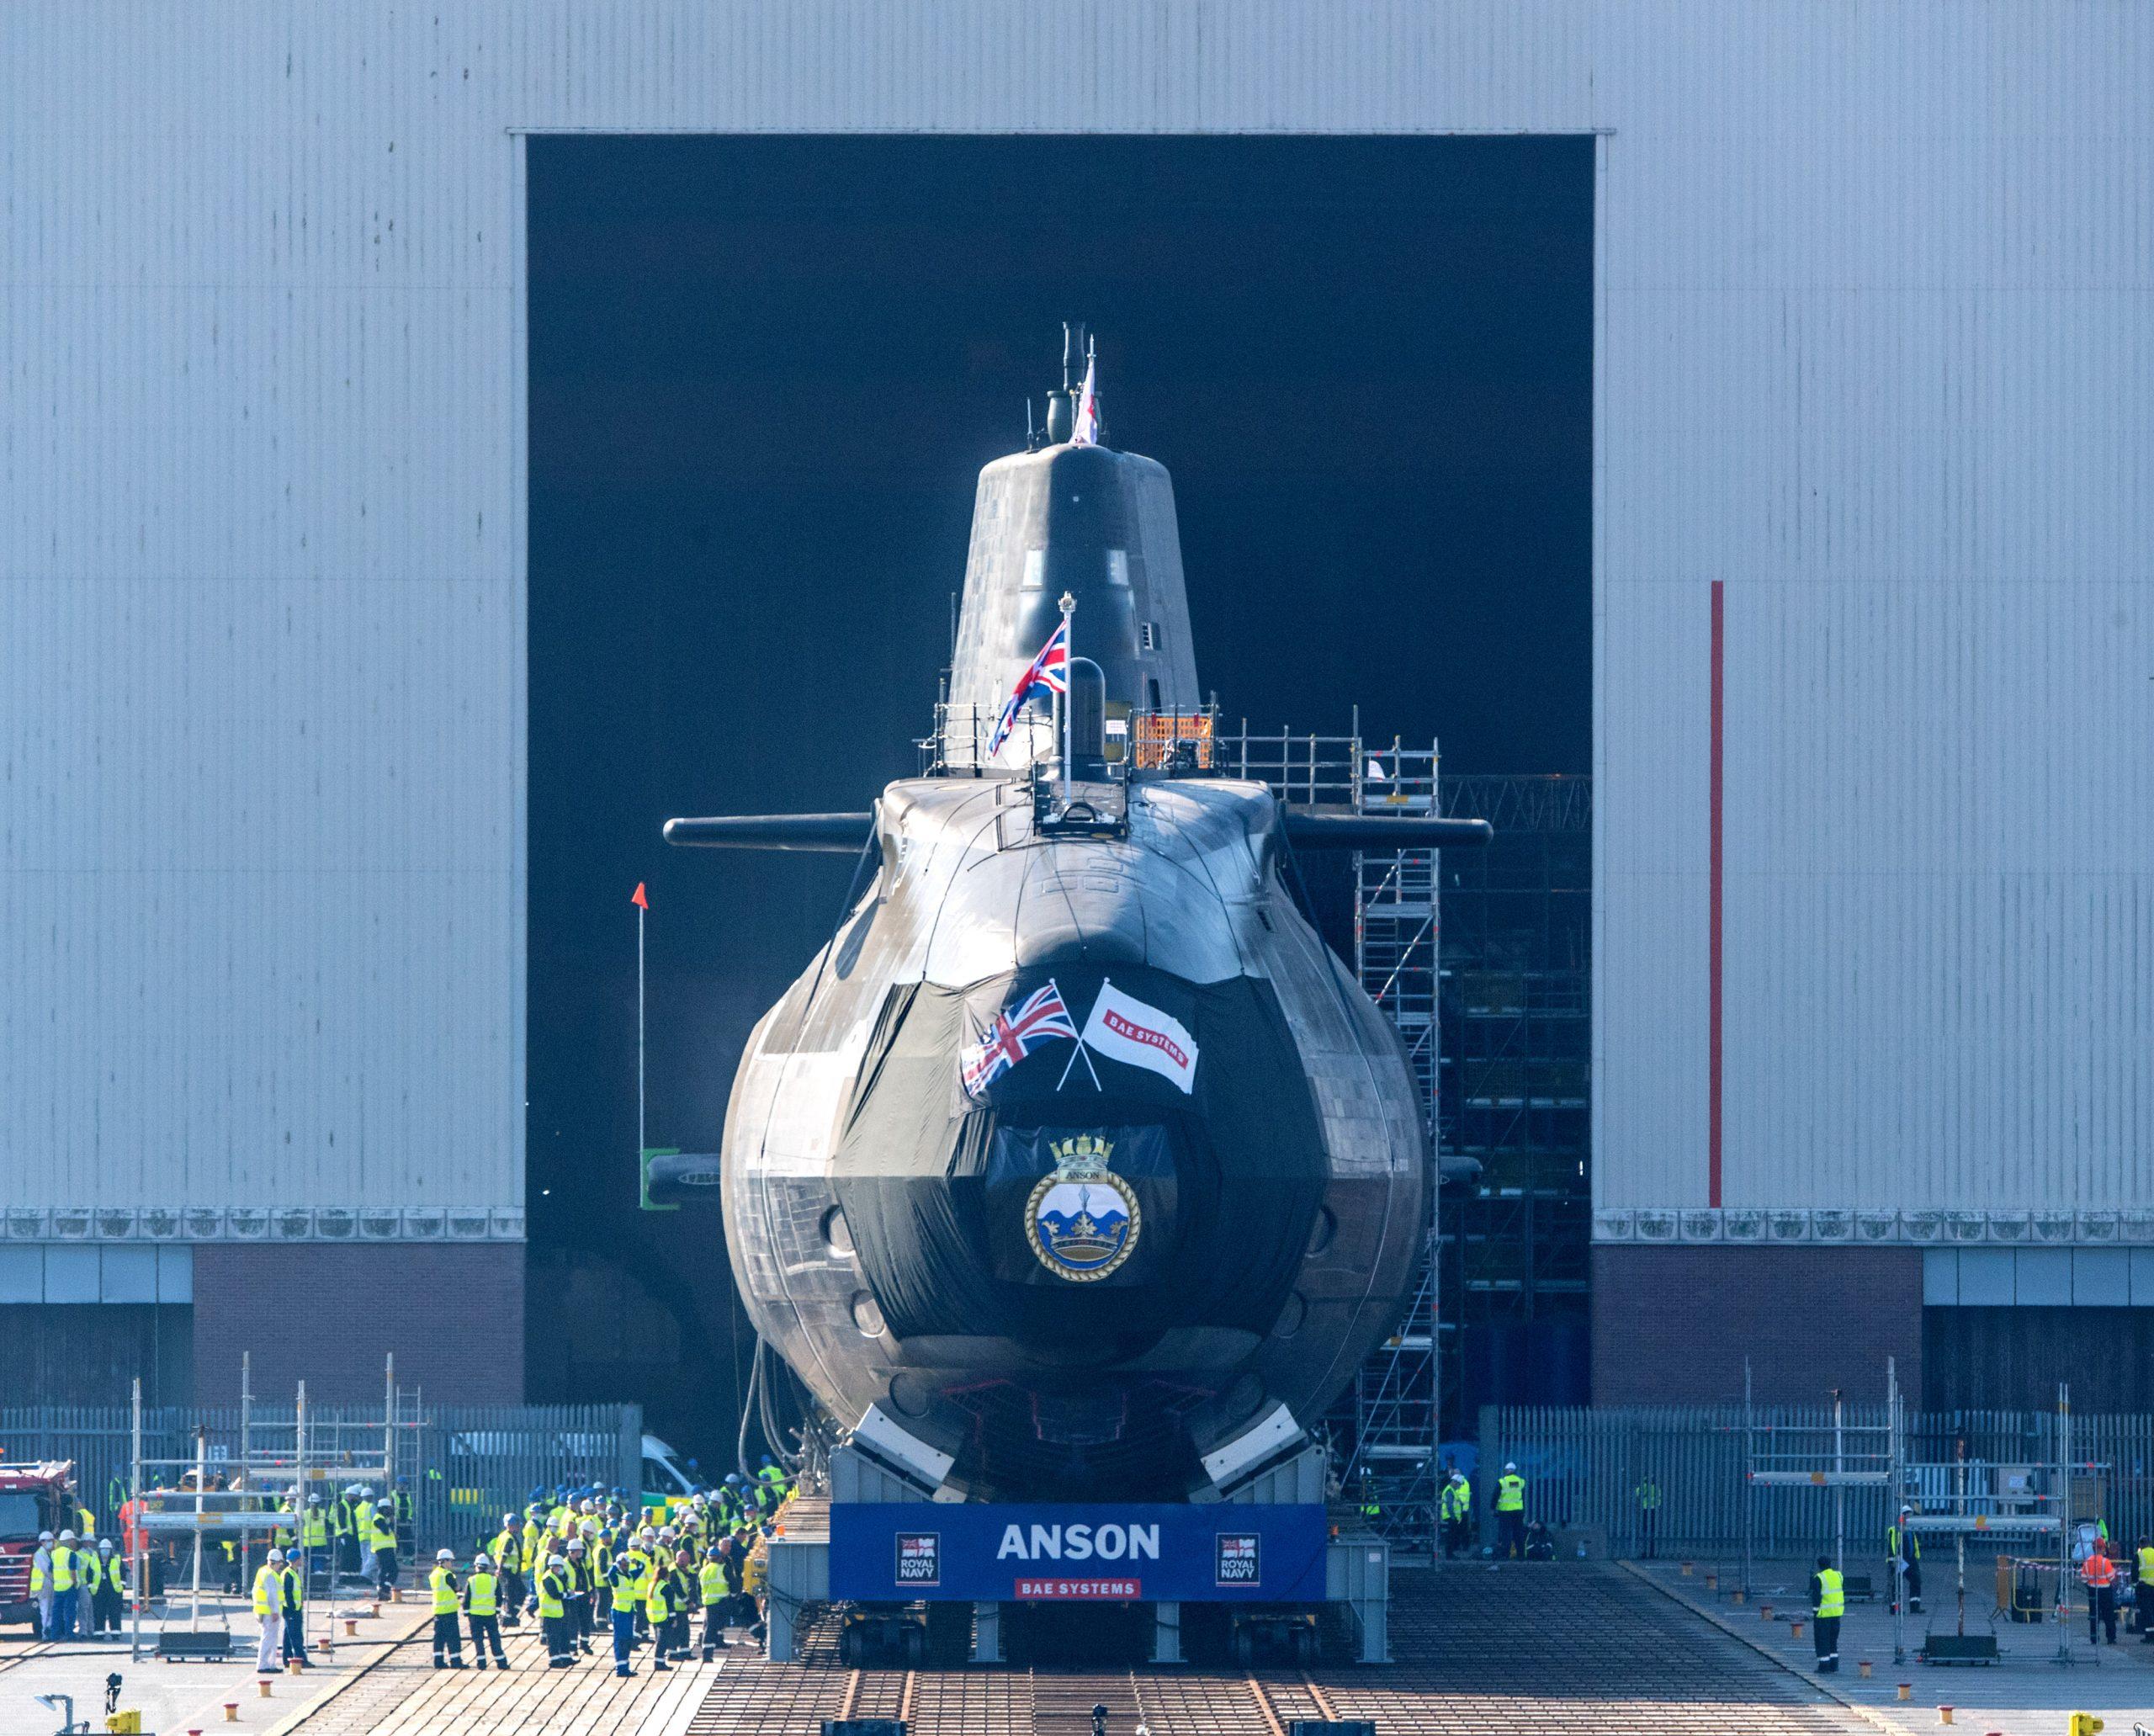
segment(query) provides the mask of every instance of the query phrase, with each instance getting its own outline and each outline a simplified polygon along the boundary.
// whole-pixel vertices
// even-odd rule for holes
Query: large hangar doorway
[[[641,1399],[656,1431],[726,1462],[750,1346],[714,1218],[637,1210],[634,885],[650,884],[650,1133],[653,1144],[714,1149],[738,1052],[751,1024],[830,932],[851,868],[836,860],[669,854],[656,828],[671,813],[863,807],[883,782],[911,770],[944,661],[977,468],[1023,443],[1026,400],[1050,385],[1064,317],[1096,330],[1109,440],[1159,458],[1175,473],[1201,675],[1231,718],[1342,731],[1356,703],[1367,728],[1442,741],[1450,772],[1584,774],[1590,771],[1593,141],[1587,139],[532,137],[528,141],[530,305],[529,1369],[534,1400]]]

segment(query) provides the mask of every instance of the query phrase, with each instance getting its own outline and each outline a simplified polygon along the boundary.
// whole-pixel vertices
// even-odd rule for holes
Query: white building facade
[[[2109,1307],[2152,1303],[2154,1074],[2154,12],[2125,0],[1766,0],[1732,7],[1635,0],[1307,6],[1291,0],[916,0],[302,8],[23,2],[2,10],[0,498],[0,1306],[81,1298],[83,1249],[116,1250],[113,1297],[222,1313],[333,1244],[352,1270],[519,1287],[523,1195],[526,455],[524,151],[534,131],[1590,133],[1597,138],[1594,415],[1596,1382],[1610,1398],[1662,1390],[1628,1365],[1687,1325],[1626,1300],[1669,1274],[1735,1294],[1772,1258],[1774,1306],[1842,1293],[1854,1259],[1885,1310],[1965,1306],[1968,1256],[2036,1253]],[[1849,1354],[1906,1348],[1906,1322]]]

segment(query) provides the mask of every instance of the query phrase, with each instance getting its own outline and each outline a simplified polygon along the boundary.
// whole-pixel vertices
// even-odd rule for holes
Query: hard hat
[[[724,1479],[725,1484],[729,1487],[738,1487],[742,1482],[741,1475],[737,1472],[727,1473]]]
[[[266,1558],[268,1562],[281,1562],[285,1558],[284,1553],[282,1549],[273,1547],[268,1553]]]
[[[437,1551],[437,1561],[453,1561],[454,1558],[454,1551],[448,1548],[443,1548]]]
[[[573,1537],[568,1542],[568,1550],[572,1553],[583,1552],[586,1545],[581,1537]]]
[[[513,1526],[517,1519],[517,1515],[512,1511],[506,1511],[503,1516],[503,1522],[505,1526]]]
[[[113,1541],[108,1538],[99,1540],[98,1547],[101,1553],[111,1553],[114,1548]]]
[[[491,1558],[486,1553],[481,1552],[475,1557],[473,1563],[475,1569],[490,1569],[492,1564]]]
[[[321,1500],[321,1494],[317,1493],[309,1494],[308,1502],[309,1505],[320,1505]]]
[[[395,1484],[401,1486],[406,1484],[408,1481],[408,1477],[400,1474],[395,1478]]]
[[[59,1535],[59,1541],[62,1542],[71,1542],[77,1540],[77,1533],[72,1529],[63,1529]]]
[[[1515,1461],[1506,1461],[1504,1467],[1505,1472],[1515,1472],[1517,1468]]]
[[[39,1540],[40,1543],[49,1543],[55,1541],[54,1533],[49,1530],[40,1532]]]
[[[1902,1516],[1911,1516],[1913,1510],[1910,1505],[1904,1505],[1899,1509],[1899,1512]]]

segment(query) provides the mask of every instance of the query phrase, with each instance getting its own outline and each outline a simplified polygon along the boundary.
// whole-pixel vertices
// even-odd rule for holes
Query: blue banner
[[[1320,1505],[1054,1505],[838,1503],[830,1511],[829,1585],[834,1600],[900,1602],[912,1600],[1320,1602],[1325,1590],[1326,1512]]]

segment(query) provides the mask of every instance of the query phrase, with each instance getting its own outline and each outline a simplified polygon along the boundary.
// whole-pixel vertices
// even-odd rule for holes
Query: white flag
[[[1095,360],[1088,357],[1085,373],[1074,415],[1074,427],[1069,443],[1073,445],[1090,445],[1096,443],[1098,430],[1098,408],[1095,380]]]
[[[1185,1093],[1191,1092],[1199,1049],[1190,1033],[1175,1019],[1159,1009],[1117,990],[1104,980],[1083,1033],[1081,1043],[1107,1057],[1154,1071],[1171,1080]]]

